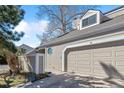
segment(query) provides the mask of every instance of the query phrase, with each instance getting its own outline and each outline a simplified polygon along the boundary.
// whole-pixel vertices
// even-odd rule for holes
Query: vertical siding
[[[47,70],[51,71],[49,70],[54,71],[62,71],[62,50],[65,48],[62,46],[55,46],[50,48],[54,49],[53,50],[52,54],[48,54],[48,50],[47,52],[48,48],[46,48],[46,52],[47,56],[46,54],[47,60],[46,58],[47,62],[47,67],[46,65],[47,69]]]

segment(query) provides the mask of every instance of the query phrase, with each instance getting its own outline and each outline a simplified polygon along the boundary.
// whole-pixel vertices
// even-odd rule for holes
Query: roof
[[[31,47],[25,44],[23,44],[18,47],[26,50],[26,53],[34,49],[34,48]]]
[[[66,34],[55,39],[51,41],[49,41],[44,44],[38,47],[46,47],[60,44],[67,43],[79,40],[84,39],[91,37],[99,36],[102,35],[112,33],[119,31],[121,31],[121,29],[124,29],[124,15],[122,15],[117,17],[116,17],[110,20],[105,22],[92,27],[86,28],[88,29],[78,30],[80,31],[76,30],[72,31],[67,34]]]
[[[40,49],[39,51],[36,47],[36,49],[32,49],[32,50],[27,52],[26,55],[30,55],[40,53],[45,53],[45,52],[44,48],[40,48]]]
[[[118,7],[109,11],[108,11],[103,14],[108,14],[115,11],[120,9],[123,8],[124,8],[124,5],[122,5]]]

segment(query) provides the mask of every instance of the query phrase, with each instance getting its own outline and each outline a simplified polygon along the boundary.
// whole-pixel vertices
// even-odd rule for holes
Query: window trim
[[[82,28],[96,23],[97,21],[97,14],[95,14],[93,15],[88,17],[82,20],[82,26],[81,24]],[[88,22],[91,21],[90,17],[91,19],[94,15],[95,17],[95,22],[94,23]],[[86,20],[87,21],[87,25],[83,26],[83,21]]]
[[[81,18],[80,23],[80,30],[81,30],[94,26],[98,24],[100,24],[100,11],[93,11],[93,13],[84,15],[85,16]],[[96,14],[96,23],[89,25],[88,25],[84,27],[82,27],[82,20],[86,19],[94,15]]]

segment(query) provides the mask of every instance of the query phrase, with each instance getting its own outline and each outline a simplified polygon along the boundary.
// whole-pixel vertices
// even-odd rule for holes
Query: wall
[[[83,45],[88,44],[90,44],[92,41],[93,45],[95,43],[106,42],[119,40],[124,39],[123,33],[124,33],[124,31],[122,32],[119,32],[115,34],[110,34],[103,36],[96,37],[94,38],[90,38],[86,40],[88,41],[81,40],[69,43],[56,46],[50,46],[53,50],[53,52],[50,56],[47,52],[48,48],[46,48],[46,57],[45,55],[46,59],[46,63],[45,61],[46,65],[47,72],[48,71],[53,71],[51,72],[58,71],[62,71],[62,52],[65,48],[66,47],[71,45],[75,45],[75,48],[78,43],[78,45],[81,44],[85,44]]]

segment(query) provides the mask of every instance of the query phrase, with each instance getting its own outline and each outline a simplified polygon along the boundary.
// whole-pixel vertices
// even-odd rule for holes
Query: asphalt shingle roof
[[[115,33],[113,32],[121,31],[121,29],[124,29],[124,15],[120,15],[122,16],[115,17],[115,18],[105,22],[92,27],[90,27],[86,29],[80,30],[76,30],[69,32],[69,33],[59,37],[51,41],[47,42],[44,44],[39,47],[44,47],[56,45],[65,43],[72,42],[78,40],[84,39],[86,38],[98,36],[110,33]]]

